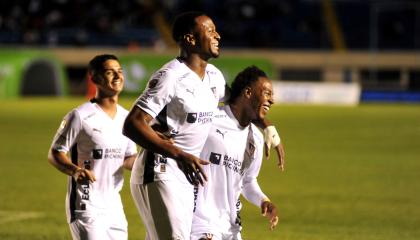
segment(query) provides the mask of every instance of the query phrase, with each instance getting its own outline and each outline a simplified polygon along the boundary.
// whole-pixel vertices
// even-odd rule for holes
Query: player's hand
[[[80,183],[84,183],[88,182],[88,181],[92,183],[95,181],[96,181],[96,177],[94,176],[93,172],[87,169],[83,168],[77,168],[72,175],[72,176],[76,182],[80,184]]]
[[[266,159],[268,159],[270,155],[270,151],[271,147],[274,147],[276,151],[278,159],[278,166],[282,172],[283,170],[284,172],[285,157],[285,153],[284,148],[276,129],[274,126],[269,126],[264,129],[264,143],[265,155]]]
[[[275,205],[270,201],[263,201],[261,205],[262,215],[265,216],[269,219],[270,225],[270,230],[273,230],[276,226],[278,223],[279,219],[277,213],[277,209]]]
[[[202,165],[206,165],[210,163],[201,159],[191,154],[184,152],[183,152],[177,160],[178,166],[184,173],[186,175],[187,179],[191,184],[196,185],[201,184],[202,186],[204,185],[204,181],[207,181],[207,177],[203,170]]]

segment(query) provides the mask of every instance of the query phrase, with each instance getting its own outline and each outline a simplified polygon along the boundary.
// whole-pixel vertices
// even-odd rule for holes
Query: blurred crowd
[[[222,45],[228,47],[238,47],[300,49],[329,49],[333,48],[325,15],[325,2],[329,2],[334,6],[337,22],[347,48],[356,49],[380,48],[387,49],[420,49],[420,3],[414,0],[303,0],[122,0],[118,1],[102,0],[17,0],[13,1],[0,1],[0,44],[20,44],[42,46],[99,46],[103,45],[122,46],[161,46],[169,45],[170,40],[164,37],[164,29],[169,27],[174,17],[181,12],[189,10],[202,10],[215,20],[222,36]]]

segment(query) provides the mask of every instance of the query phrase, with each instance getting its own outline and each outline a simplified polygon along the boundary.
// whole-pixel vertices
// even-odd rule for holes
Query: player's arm
[[[131,172],[135,159],[136,159],[136,155],[132,155],[132,156],[125,157],[123,164],[123,166],[126,170],[130,170]]]
[[[52,149],[50,149],[48,155],[48,162],[61,172],[67,175],[71,176],[78,182],[88,180],[92,182],[94,182],[96,179],[93,173],[89,170],[80,167],[72,163],[68,156],[65,152],[59,151]]]
[[[277,212],[277,209],[274,203],[273,203],[267,198],[268,199],[264,199],[261,203],[261,211],[262,215],[267,217],[269,219],[270,225],[270,230],[272,230],[277,226],[279,219]]]
[[[186,175],[187,179],[193,184],[203,183],[203,179],[207,181],[207,178],[203,171],[201,164],[208,164],[208,162],[202,160],[189,153],[184,152],[178,147],[174,145],[172,141],[162,138],[154,131],[150,125],[153,117],[140,108],[136,106],[132,108],[125,121],[123,129],[123,134],[142,147],[150,151],[161,154],[177,161],[181,169]]]
[[[261,129],[263,129],[264,137],[264,151],[266,159],[268,159],[270,154],[270,147],[274,147],[276,151],[278,160],[278,166],[282,172],[283,170],[284,172],[285,162],[285,154],[284,147],[282,143],[279,135],[274,125],[267,119],[260,119],[252,122]]]

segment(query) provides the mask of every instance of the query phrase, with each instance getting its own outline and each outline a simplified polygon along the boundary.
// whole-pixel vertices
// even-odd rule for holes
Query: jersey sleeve
[[[55,136],[54,137],[51,148],[58,151],[63,152],[68,152],[72,146],[76,141],[78,135],[81,130],[81,124],[80,117],[77,111],[73,110],[65,116],[58,129]]]
[[[133,141],[129,140],[128,143],[127,148],[125,152],[125,157],[128,157],[136,154],[137,152],[137,147],[135,143]]]
[[[172,70],[164,69],[165,70],[160,70],[153,74],[149,81],[145,90],[136,101],[135,105],[143,110],[154,118],[158,115],[161,111],[171,100],[174,95],[175,89],[175,82],[176,84],[175,74]]]
[[[228,100],[228,95],[226,91],[227,87],[228,87],[226,82],[224,76],[220,70],[217,70],[219,77],[217,78],[217,82],[216,84],[218,96],[219,102],[223,103]]]
[[[242,195],[250,202],[259,207],[263,199],[267,199],[267,196],[264,194],[259,185],[257,179],[262,164],[263,148],[263,144],[261,139],[256,142],[256,150],[254,153],[254,158],[248,170],[245,174],[243,181],[243,186]],[[259,130],[255,129],[254,132]]]

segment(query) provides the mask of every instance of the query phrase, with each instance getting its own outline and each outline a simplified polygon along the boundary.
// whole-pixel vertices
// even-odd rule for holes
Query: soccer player
[[[209,135],[200,156],[203,160],[208,160],[210,164],[202,167],[208,179],[204,187],[196,187],[196,205],[193,220],[191,239],[236,240],[241,239],[241,220],[239,214],[242,205],[239,199],[241,194],[250,202],[261,208],[262,214],[268,217],[271,230],[275,227],[278,221],[277,210],[275,206],[262,191],[258,185],[257,178],[262,163],[263,149],[263,135],[252,122],[256,120],[265,118],[273,102],[273,91],[271,82],[263,71],[252,65],[239,73],[232,84],[231,95],[226,105],[220,108],[215,114]]]
[[[225,92],[225,81],[221,71],[207,61],[211,58],[217,58],[219,54],[219,45],[220,37],[211,18],[201,12],[188,12],[178,16],[175,20],[172,34],[180,49],[180,55],[166,64],[159,70],[152,75],[145,90],[136,101],[125,122],[123,133],[145,149],[139,155],[134,164],[130,182],[132,195],[147,232],[146,239],[189,239],[190,235],[194,202],[193,186],[205,181],[206,177],[202,172],[202,164],[209,164],[198,157],[204,144],[211,126],[214,113],[219,102],[224,100]],[[151,126],[155,126],[159,123],[159,130],[155,132]]]
[[[123,209],[121,198],[119,193],[123,185],[123,168],[131,170],[136,154],[136,144],[122,134],[122,127],[128,111],[118,104],[118,97],[123,88],[124,78],[122,69],[116,56],[106,54],[95,56],[89,63],[88,70],[92,80],[96,87],[96,96],[90,101],[79,106],[67,114],[61,124],[54,138],[48,157],[49,162],[60,171],[69,176],[66,200],[66,213],[73,239],[101,240],[106,239],[113,239],[118,240],[127,239],[127,221]],[[70,151],[72,156],[67,156]]]

